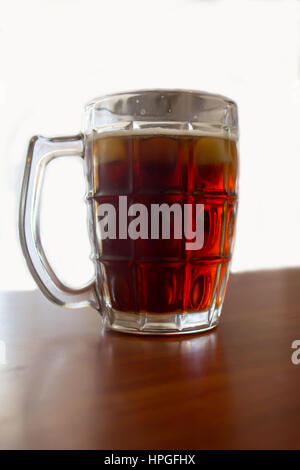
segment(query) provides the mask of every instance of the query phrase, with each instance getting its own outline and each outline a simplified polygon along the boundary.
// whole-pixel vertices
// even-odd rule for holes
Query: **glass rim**
[[[147,89],[139,89],[123,91],[110,93],[100,96],[94,98],[90,100],[85,104],[84,109],[87,110],[91,108],[96,108],[98,104],[110,98],[113,98],[138,94],[156,93],[173,94],[171,93],[178,94],[192,95],[205,98],[211,98],[217,100],[226,105],[234,106],[237,110],[237,103],[232,99],[224,95],[215,93],[192,89],[178,88],[151,88]]]

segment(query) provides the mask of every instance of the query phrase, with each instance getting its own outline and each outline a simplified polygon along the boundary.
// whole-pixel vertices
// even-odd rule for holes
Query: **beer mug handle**
[[[74,289],[65,285],[55,274],[48,261],[41,242],[39,221],[40,217],[40,208],[41,192],[45,170],[49,162],[54,159],[59,157],[78,156],[84,159],[84,153],[83,136],[80,134],[74,136],[54,138],[48,138],[36,136],[31,139],[28,150],[21,196],[19,220],[19,230],[21,245],[29,268],[33,277],[44,294],[51,300],[60,305],[71,307],[83,307],[88,305],[98,308],[97,296],[95,289],[95,277],[86,285],[78,289]]]

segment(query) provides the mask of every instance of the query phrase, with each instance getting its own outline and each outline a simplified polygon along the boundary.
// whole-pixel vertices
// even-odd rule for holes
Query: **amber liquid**
[[[235,225],[237,195],[237,166],[238,162],[236,142],[232,139],[207,135],[161,134],[116,134],[94,135],[93,144],[94,192],[95,210],[102,203],[112,203],[118,212],[119,195],[128,195],[128,205],[139,202],[147,206],[149,215],[151,203],[162,204],[204,204],[204,246],[198,250],[186,250],[186,239],[175,239],[173,230],[169,240],[161,239],[109,239],[98,241],[96,257],[97,270],[102,282],[107,303],[115,310],[136,313],[199,312],[208,310],[213,302],[217,307],[222,301],[225,293]]]

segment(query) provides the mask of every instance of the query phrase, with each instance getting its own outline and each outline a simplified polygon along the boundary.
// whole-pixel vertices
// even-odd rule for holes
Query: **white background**
[[[1,215],[0,238],[0,290],[35,288],[22,256],[18,241],[17,222],[19,196],[28,140],[34,133],[48,136],[75,134],[81,129],[83,104],[91,98],[108,92],[154,87],[199,89],[224,94],[236,100],[239,106],[241,138],[240,202],[236,246],[233,264],[233,271],[300,265],[300,197],[299,192],[300,126],[300,5],[298,1],[201,0],[109,0],[0,0],[0,203]],[[53,162],[45,185],[42,224],[46,248],[60,276],[77,287],[91,277],[93,269],[88,257],[90,250],[85,221],[84,184],[80,162]]]

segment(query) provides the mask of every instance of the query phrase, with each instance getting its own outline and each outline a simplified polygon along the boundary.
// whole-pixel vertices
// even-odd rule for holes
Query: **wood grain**
[[[292,342],[300,337],[300,268],[231,275],[220,328],[208,334],[177,337],[138,337],[102,331],[100,315],[92,310],[67,310],[49,303],[39,292],[20,292],[2,293],[0,297],[0,408],[0,449],[189,449],[300,448],[300,367],[291,363]]]

